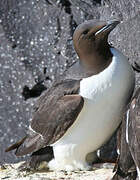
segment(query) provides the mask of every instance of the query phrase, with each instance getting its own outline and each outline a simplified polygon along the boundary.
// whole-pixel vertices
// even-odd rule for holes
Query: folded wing
[[[9,147],[6,151],[10,151],[11,150],[16,149],[16,155],[19,156],[35,152],[40,149],[47,146],[52,144],[62,137],[68,129],[74,122],[79,114],[82,108],[84,103],[84,99],[79,95],[78,94],[80,84],[80,80],[67,80],[53,86],[50,90],[40,97],[32,120],[30,126],[29,130],[26,137],[21,141],[18,141],[21,143],[17,143]]]

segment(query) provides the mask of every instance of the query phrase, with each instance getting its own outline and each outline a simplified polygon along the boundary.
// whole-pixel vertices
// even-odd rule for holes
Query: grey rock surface
[[[10,144],[20,139],[25,133],[32,115],[32,107],[35,102],[35,99],[24,100],[21,94],[22,90],[25,85],[31,87],[35,84],[35,80],[41,81],[45,79],[43,71],[43,69],[47,67],[45,76],[51,77],[51,81],[46,79],[43,83],[48,87],[50,87],[54,80],[56,78],[66,70],[73,62],[77,61],[77,56],[74,50],[72,42],[72,35],[76,26],[86,20],[93,19],[107,20],[116,18],[121,20],[121,24],[111,33],[109,40],[112,44],[126,55],[129,59],[130,63],[137,61],[140,65],[139,60],[140,55],[139,52],[140,43],[139,39],[140,35],[140,14],[139,7],[140,3],[139,0],[129,0],[125,1],[119,0],[116,1],[110,0],[52,0],[5,0],[0,0],[0,79],[0,142],[1,146],[0,151],[0,162],[16,162],[22,158],[16,159],[13,152],[5,154],[4,149]],[[137,85],[140,84],[140,78],[138,73],[137,76]]]

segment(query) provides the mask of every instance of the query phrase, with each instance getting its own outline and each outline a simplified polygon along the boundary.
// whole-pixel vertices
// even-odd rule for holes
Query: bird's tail
[[[6,152],[13,151],[11,150],[17,149],[23,144],[27,137],[26,135],[24,138],[23,138],[19,141],[12,145],[8,147],[5,151]]]
[[[31,135],[27,135],[22,139],[9,147],[4,151],[8,152],[12,150],[16,149],[15,154],[17,156],[21,156],[32,153],[36,151],[37,151],[43,147],[44,147],[45,144],[44,139],[42,139],[41,135],[37,134],[31,134],[33,135],[29,134]]]

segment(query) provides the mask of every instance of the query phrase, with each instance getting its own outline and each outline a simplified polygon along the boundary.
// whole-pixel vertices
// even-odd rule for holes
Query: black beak
[[[107,24],[95,33],[95,36],[99,34],[109,34],[120,22],[121,21],[113,20],[112,21],[108,21]]]

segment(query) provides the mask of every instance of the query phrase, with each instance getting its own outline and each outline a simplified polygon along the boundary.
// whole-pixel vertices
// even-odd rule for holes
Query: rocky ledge
[[[18,167],[24,162],[20,162],[20,163],[13,164],[9,164],[1,165],[0,168],[0,176],[1,180],[5,180],[3,179],[10,180],[50,180],[109,180],[112,178],[113,174],[113,167],[114,165],[110,163],[106,163],[98,165],[94,165],[92,170],[90,171],[82,171],[66,172],[60,171],[62,172],[55,172],[49,171],[46,169],[42,169],[34,172],[22,171],[22,172],[18,170]]]

